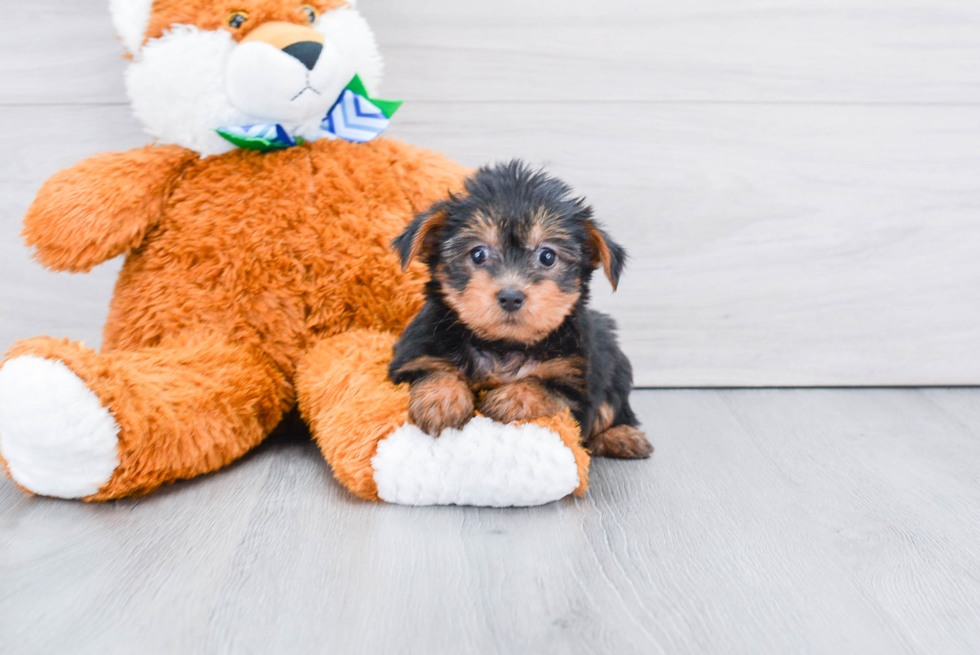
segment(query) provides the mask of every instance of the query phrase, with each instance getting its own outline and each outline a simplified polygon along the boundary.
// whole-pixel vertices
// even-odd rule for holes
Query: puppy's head
[[[601,265],[615,289],[627,255],[622,247],[612,241],[592,218],[592,211],[565,183],[516,161],[507,164],[481,169],[465,183],[465,193],[435,204],[429,211],[418,216],[392,244],[406,267],[416,256],[429,265],[432,276],[449,306],[453,308],[467,327],[481,338],[531,344],[541,340],[561,325],[586,291],[593,271]]]

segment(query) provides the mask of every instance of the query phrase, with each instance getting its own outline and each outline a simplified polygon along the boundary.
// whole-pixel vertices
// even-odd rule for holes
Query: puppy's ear
[[[407,227],[404,232],[392,241],[391,248],[399,255],[403,271],[417,257],[421,257],[423,261],[428,261],[438,246],[439,237],[447,217],[445,203],[437,203],[426,212],[417,215]]]
[[[616,290],[627,256],[625,249],[611,239],[603,230],[590,220],[586,220],[584,224],[589,251],[588,253],[590,265],[594,270],[601,264],[614,290]]]

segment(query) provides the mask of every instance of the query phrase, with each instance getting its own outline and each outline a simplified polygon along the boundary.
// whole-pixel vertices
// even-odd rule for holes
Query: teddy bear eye
[[[307,22],[312,24],[316,21],[317,17],[317,12],[315,8],[309,5],[304,4],[300,7],[299,11],[304,15]]]
[[[240,28],[248,19],[248,14],[244,12],[232,12],[229,16],[227,22],[230,27],[234,29]]]

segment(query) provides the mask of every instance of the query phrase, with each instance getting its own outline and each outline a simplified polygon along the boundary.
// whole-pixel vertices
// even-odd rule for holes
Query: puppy
[[[411,383],[409,420],[434,437],[447,427],[461,428],[476,411],[503,423],[556,415],[569,408],[582,429],[583,445],[595,455],[625,458],[648,458],[653,450],[628,403],[633,377],[630,363],[618,347],[612,318],[587,308],[591,275],[601,265],[615,289],[626,258],[624,249],[612,241],[592,218],[592,209],[564,183],[517,161],[481,169],[465,183],[465,193],[438,203],[417,217],[392,244],[405,268],[417,256],[428,265],[430,273],[425,304],[398,340],[388,374],[394,383]]]

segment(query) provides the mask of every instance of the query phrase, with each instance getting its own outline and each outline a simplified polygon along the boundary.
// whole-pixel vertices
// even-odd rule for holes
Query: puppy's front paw
[[[501,386],[487,392],[480,405],[480,412],[491,419],[503,423],[518,421],[527,421],[557,415],[569,406],[565,400],[551,392],[539,382],[526,380]]]
[[[410,391],[409,420],[429,435],[436,437],[446,428],[462,428],[473,415],[475,408],[473,393],[463,380],[455,373],[439,371],[431,374],[413,384]]]

